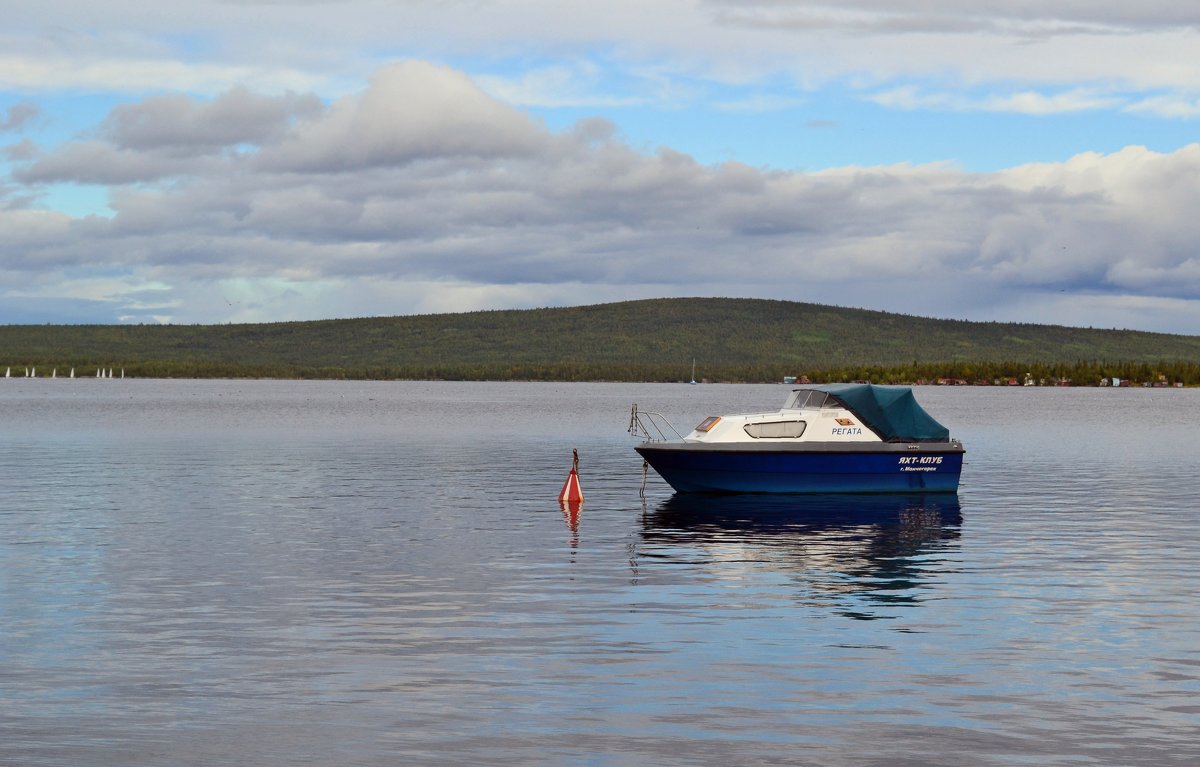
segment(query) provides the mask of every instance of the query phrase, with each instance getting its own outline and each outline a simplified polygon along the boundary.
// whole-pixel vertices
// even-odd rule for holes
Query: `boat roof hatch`
[[[949,430],[927,413],[917,402],[910,387],[866,384],[824,384],[795,389],[785,408],[801,407],[807,401],[812,407],[814,398],[808,392],[821,392],[836,400],[853,413],[885,441],[892,442],[920,441],[949,442]]]

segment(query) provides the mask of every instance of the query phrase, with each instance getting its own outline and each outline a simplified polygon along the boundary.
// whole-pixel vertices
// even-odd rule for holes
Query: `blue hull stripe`
[[[643,445],[635,448],[660,475],[678,492],[795,493],[838,493],[955,492],[958,488],[963,458],[962,452],[908,454],[892,452],[884,453],[828,453],[656,450],[651,446]]]

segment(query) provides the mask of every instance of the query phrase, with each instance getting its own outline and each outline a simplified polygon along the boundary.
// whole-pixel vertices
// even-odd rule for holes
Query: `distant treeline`
[[[57,368],[61,377],[73,366],[78,377],[94,376],[98,367],[121,369],[133,377],[613,381],[687,381],[695,358],[697,379],[733,382],[777,382],[785,376],[807,375],[814,381],[853,380],[908,382],[945,378],[976,382],[1000,379],[1071,380],[1078,385],[1094,385],[1112,377],[1140,382],[1160,379],[1200,386],[1200,337],[1088,328],[943,320],[800,303],[749,299],[661,299],[581,307],[284,323],[209,325],[160,325],[0,326],[0,368],[11,367],[14,376],[35,365],[42,376]]]
[[[775,366],[720,367],[701,379],[713,383],[779,383],[787,376],[804,376],[813,383],[856,381],[890,384],[947,383],[968,385],[1023,384],[1027,378],[1040,385],[1066,384],[1084,386],[1109,385],[1114,378],[1135,384],[1162,383],[1200,386],[1200,364],[1188,362],[1141,363],[1091,362],[1063,363],[1026,363],[1017,361],[1002,363],[954,362],[896,366],[850,366],[796,371]],[[196,361],[135,363],[115,367],[113,375],[140,378],[185,378],[371,380],[560,381],[565,382],[602,381],[670,382],[686,381],[674,367],[617,367],[593,365],[455,365],[342,368],[245,365]],[[76,367],[76,377],[95,377],[98,365]],[[49,377],[52,368],[43,364],[36,367],[38,377]],[[70,368],[59,366],[56,375],[66,377]],[[24,376],[24,365],[12,370],[15,377]]]
[[[1186,386],[1200,386],[1200,363],[1179,361],[1158,363],[1114,362],[1037,363],[1008,362],[1004,363],[971,363],[961,362],[890,367],[849,367],[818,371],[806,375],[814,382],[828,382],[862,380],[878,383],[936,383],[940,381],[971,385],[1024,384],[1027,379],[1038,385],[1068,384],[1078,386],[1112,385],[1113,379],[1134,384],[1180,383]]]

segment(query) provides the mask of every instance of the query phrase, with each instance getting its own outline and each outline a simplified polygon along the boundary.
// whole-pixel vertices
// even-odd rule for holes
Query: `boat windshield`
[[[838,408],[842,405],[826,392],[814,390],[800,389],[792,392],[784,405],[784,409],[818,408]]]

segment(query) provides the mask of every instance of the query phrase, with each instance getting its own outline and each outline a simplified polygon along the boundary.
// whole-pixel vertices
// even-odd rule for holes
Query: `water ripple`
[[[1200,651],[1193,640],[1198,563],[1196,459],[1183,450],[1200,424],[1200,392],[919,390],[919,399],[965,438],[969,461],[959,497],[678,497],[652,476],[640,498],[641,466],[622,430],[633,401],[687,423],[711,413],[773,406],[782,396],[778,387],[479,384],[128,381],[119,386],[21,381],[0,387],[0,565],[0,763],[24,765],[465,764],[1184,765],[1200,760]],[[553,501],[577,447],[587,501],[575,511]],[[1155,427],[1127,432],[1108,417],[1117,404],[1126,421]]]

